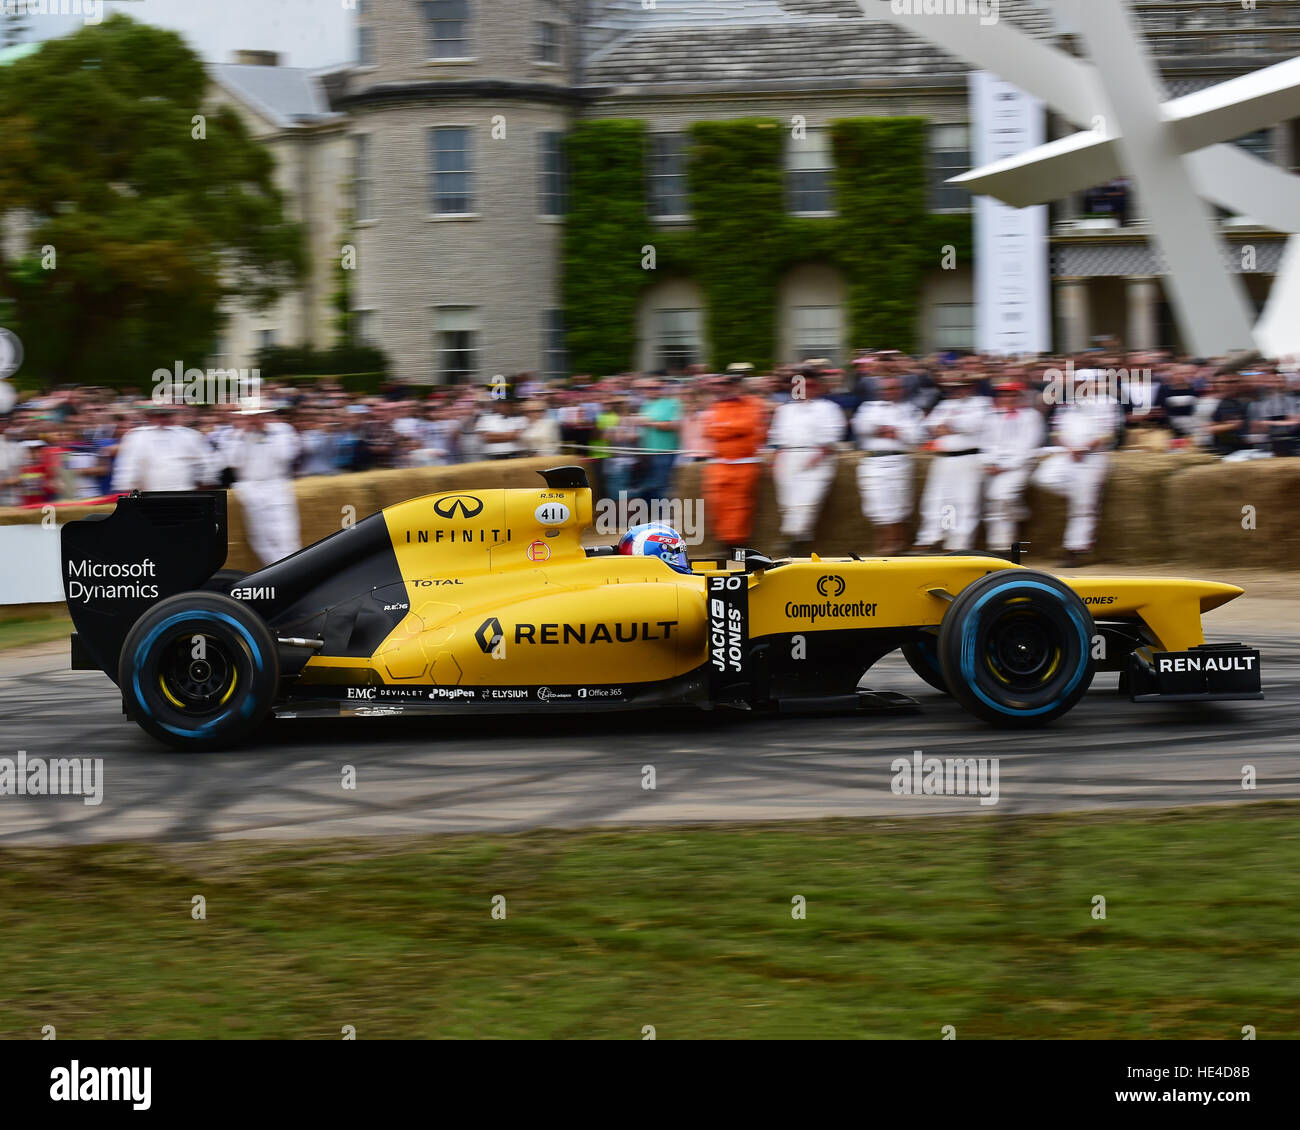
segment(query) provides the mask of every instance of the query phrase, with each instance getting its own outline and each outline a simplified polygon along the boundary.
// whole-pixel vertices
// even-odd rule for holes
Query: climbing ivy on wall
[[[860,118],[831,122],[836,217],[793,217],[786,212],[783,154],[787,127],[775,118],[696,122],[690,129],[689,162],[692,223],[690,230],[665,230],[649,223],[645,195],[645,128],[637,121],[597,121],[580,124],[568,138],[571,205],[564,240],[564,288],[569,349],[574,371],[600,373],[631,368],[635,348],[637,299],[642,289],[667,272],[687,275],[699,284],[708,306],[708,332],[714,367],[742,359],[767,368],[775,357],[777,291],[782,273],[802,261],[837,265],[846,279],[849,346],[914,350],[917,344],[917,315],[924,272],[940,266],[944,246],[953,246],[959,266],[971,262],[971,224],[967,215],[932,215],[927,207],[926,122],[920,118]],[[642,248],[654,246],[655,271],[642,269]]]
[[[580,123],[569,133],[566,144],[569,184],[569,207],[562,243],[562,287],[567,347],[571,372],[599,375],[632,369],[636,337],[636,309],[639,293],[656,276],[642,268],[642,248],[653,242],[645,200],[645,127],[641,121],[606,120]]]
[[[787,238],[782,163],[783,130],[771,119],[694,123],[689,146],[689,180],[693,234],[694,277],[703,291],[708,311],[708,335],[715,366],[746,360],[766,367],[775,347],[777,286]]]

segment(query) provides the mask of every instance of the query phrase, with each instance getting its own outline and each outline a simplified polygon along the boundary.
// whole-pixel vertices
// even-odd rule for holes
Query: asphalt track
[[[878,664],[866,685],[910,693],[922,703],[920,713],[821,717],[659,712],[628,715],[420,719],[277,720],[237,753],[179,754],[158,745],[121,716],[116,689],[100,673],[67,671],[66,644],[0,655],[0,756],[100,757],[104,764],[103,803],[88,807],[80,798],[0,796],[0,845],[147,840],[184,842],[233,837],[293,838],[689,822],[952,815],[1236,803],[1300,797],[1300,648],[1294,632],[1276,634],[1294,623],[1295,601],[1256,603],[1255,615],[1206,626],[1210,640],[1244,639],[1262,649],[1266,699],[1241,703],[1136,705],[1114,694],[1116,674],[1099,675],[1086,699],[1064,719],[1043,730],[1015,733],[991,730],[916,679],[897,656]],[[983,807],[976,798],[893,794],[890,762],[918,750],[928,757],[999,757],[999,801]],[[1257,772],[1257,789],[1241,787],[1246,764]],[[342,788],[343,769],[355,767],[356,789]],[[655,767],[655,789],[642,788],[645,766]]]

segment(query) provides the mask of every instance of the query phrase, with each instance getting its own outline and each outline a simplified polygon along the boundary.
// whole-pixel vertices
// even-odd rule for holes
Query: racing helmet
[[[691,572],[684,541],[674,528],[662,523],[652,523],[632,526],[621,537],[618,544],[618,553],[624,555],[658,556],[674,569],[687,575]]]

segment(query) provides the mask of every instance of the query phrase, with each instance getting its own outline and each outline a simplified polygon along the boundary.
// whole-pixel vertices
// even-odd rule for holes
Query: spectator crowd
[[[683,461],[702,461],[706,508],[714,536],[729,548],[746,544],[762,469],[770,466],[789,549],[806,551],[840,451],[856,449],[864,515],[877,527],[882,552],[970,549],[982,519],[989,547],[1012,543],[1029,481],[1069,498],[1070,514],[1063,550],[1071,562],[1089,553],[1109,452],[1123,444],[1204,450],[1232,459],[1295,455],[1300,444],[1300,372],[1264,361],[1233,366],[1221,361],[1101,349],[1071,358],[1008,359],[969,355],[914,357],[891,351],[861,352],[844,371],[818,359],[760,374],[743,364],[716,375],[698,367],[683,376],[631,374],[546,381],[526,372],[485,386],[389,387],[375,395],[353,395],[331,380],[263,383],[254,399],[214,405],[159,404],[141,393],[72,386],[28,397],[0,420],[0,506],[86,501],[126,491],[228,486],[264,517],[249,530],[259,557],[272,561],[298,547],[292,478],[525,456],[590,457],[598,468],[597,487],[604,497],[652,500],[670,497],[673,469]],[[911,534],[913,456],[922,449],[932,454],[921,499],[919,528]]]

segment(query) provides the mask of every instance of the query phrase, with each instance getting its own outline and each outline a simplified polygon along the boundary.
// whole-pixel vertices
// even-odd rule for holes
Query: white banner
[[[0,605],[59,602],[64,600],[59,529],[43,527],[38,523],[20,525],[0,526]]]
[[[993,354],[1047,353],[1051,346],[1050,288],[1047,235],[1048,209],[1045,204],[1017,210],[989,196],[975,197],[975,342],[977,351]],[[969,77],[973,167],[979,168],[1044,143],[1045,115],[1042,102],[987,71],[972,71]]]

